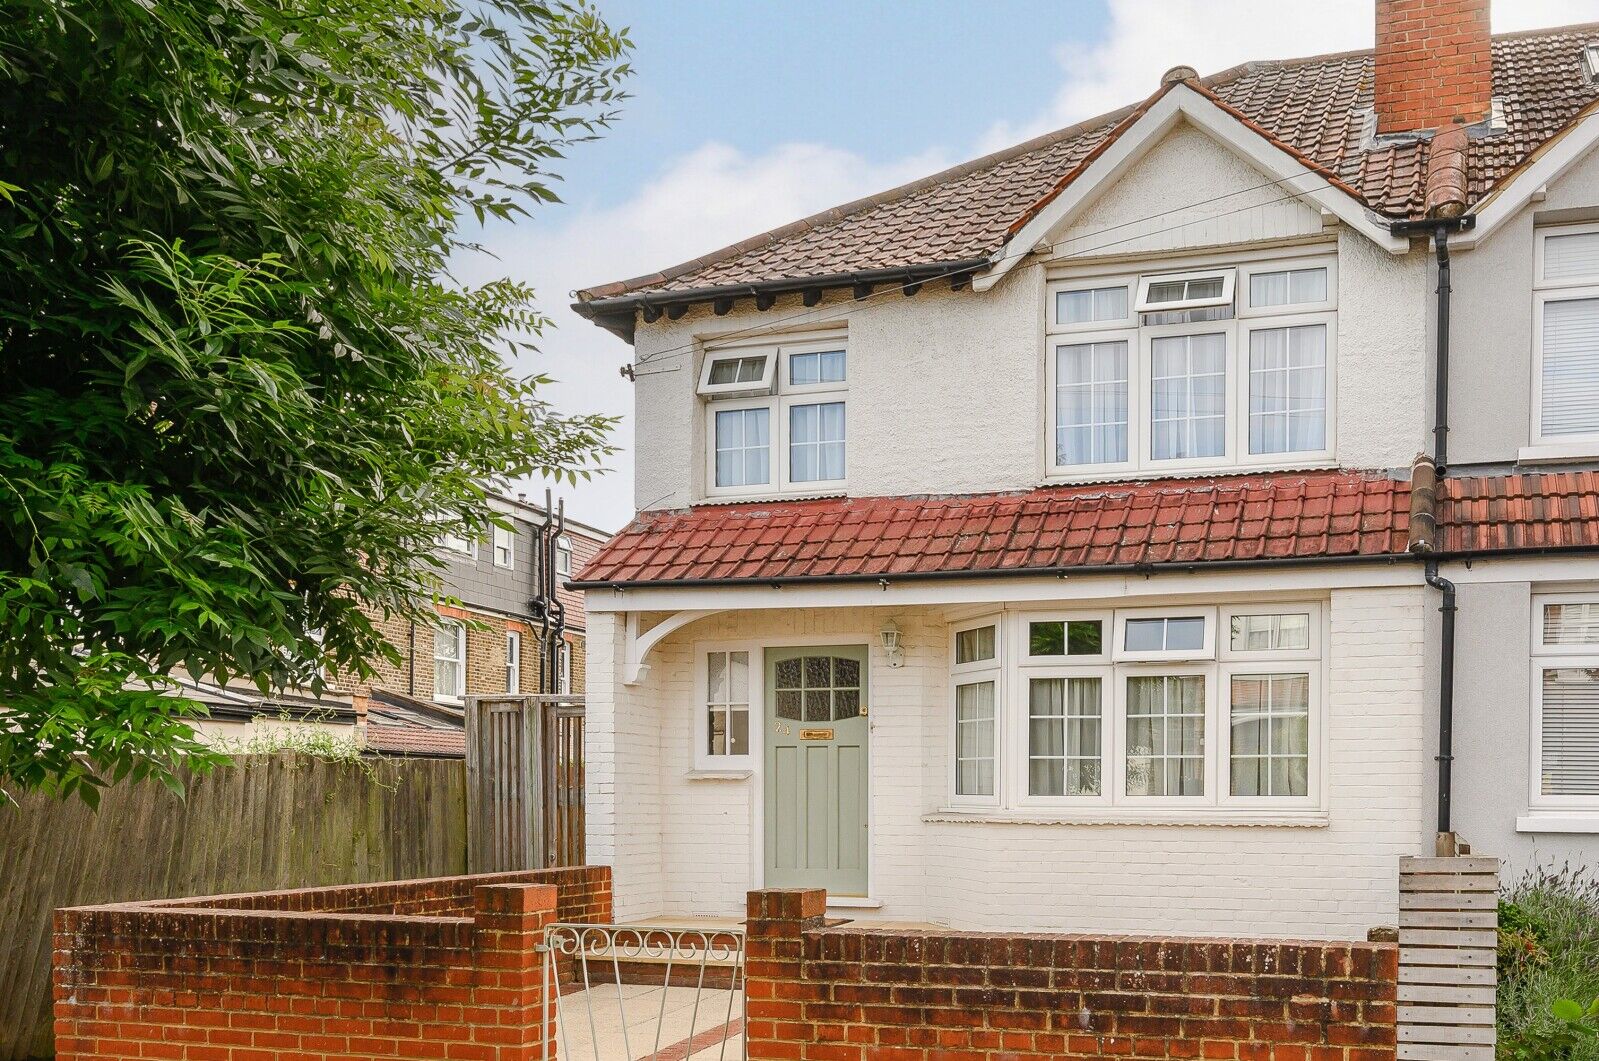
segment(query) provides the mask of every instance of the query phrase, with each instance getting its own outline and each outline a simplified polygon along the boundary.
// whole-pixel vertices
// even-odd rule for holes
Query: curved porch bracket
[[[625,631],[624,659],[622,681],[624,685],[633,686],[642,682],[650,669],[647,660],[649,653],[660,641],[688,624],[719,613],[727,609],[682,610],[673,614],[643,633],[638,632],[638,612],[627,612]]]

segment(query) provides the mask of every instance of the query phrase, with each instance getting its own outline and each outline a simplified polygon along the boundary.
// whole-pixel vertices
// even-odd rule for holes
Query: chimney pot
[[[1374,99],[1378,134],[1432,131],[1454,123],[1471,124],[1487,118],[1491,107],[1491,38],[1489,20],[1489,0],[1376,0],[1376,35]]]

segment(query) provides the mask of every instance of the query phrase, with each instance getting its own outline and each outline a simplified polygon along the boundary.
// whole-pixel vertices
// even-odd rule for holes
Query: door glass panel
[[[853,658],[816,655],[778,661],[776,668],[776,713],[779,718],[798,719],[808,722],[820,722],[861,717],[861,662]]]
[[[858,688],[860,684],[860,664],[857,660],[836,656],[833,660],[835,686],[845,688]]]
[[[860,711],[860,693],[858,689],[842,689],[834,691],[834,719],[845,719],[859,717]]]
[[[778,689],[776,696],[776,715],[780,718],[792,720],[799,720],[801,716],[801,694],[796,690],[786,690]]]
[[[776,667],[776,685],[778,689],[799,689],[802,685],[802,664],[799,658],[780,660]]]
[[[826,690],[807,690],[804,694],[804,720],[808,722],[831,721],[831,694]]]

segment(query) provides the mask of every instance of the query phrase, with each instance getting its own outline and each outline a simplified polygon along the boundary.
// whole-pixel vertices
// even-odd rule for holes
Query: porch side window
[[[466,631],[461,623],[454,621],[443,621],[435,628],[433,650],[434,674],[434,700],[459,701],[465,696],[466,658]]]
[[[712,760],[748,756],[750,752],[751,703],[750,694],[750,653],[745,650],[717,651],[706,653],[706,698],[702,709],[705,721],[703,755]]]
[[[1599,596],[1560,595],[1535,598],[1534,616],[1533,701],[1534,708],[1533,777],[1532,801],[1535,809],[1599,812]]]
[[[842,487],[848,469],[847,350],[841,339],[711,348],[706,352],[699,393],[705,405],[706,495],[715,497],[812,492]]]
[[[1590,224],[1538,231],[1538,274],[1535,278],[1534,423],[1532,443],[1564,447],[1572,455],[1589,455],[1599,450],[1599,225]]]

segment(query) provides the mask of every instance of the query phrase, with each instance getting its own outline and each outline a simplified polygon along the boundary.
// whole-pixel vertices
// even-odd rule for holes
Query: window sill
[[[693,769],[684,774],[685,779],[691,781],[743,781],[753,777],[753,769]]]
[[[1323,456],[1314,456],[1303,460],[1284,463],[1256,463],[1162,468],[1109,468],[1102,470],[1087,470],[1077,473],[1051,472],[1038,481],[1040,486],[1076,485],[1137,481],[1157,478],[1218,477],[1328,470],[1340,467],[1335,458]]]
[[[706,506],[752,504],[846,498],[848,494],[844,488],[835,488],[829,490],[810,492],[780,493],[764,493],[744,495],[706,495],[698,504]]]
[[[1518,463],[1530,464],[1589,459],[1599,456],[1599,442],[1591,440],[1538,444],[1519,448],[1517,456]]]
[[[863,896],[836,896],[829,893],[826,904],[828,909],[858,910],[874,910],[881,909],[884,904],[881,900]]]
[[[1599,811],[1585,812],[1557,812],[1547,811],[1534,813],[1516,818],[1516,831],[1520,833],[1576,833],[1599,834]]]
[[[1082,810],[1069,812],[1007,811],[979,811],[947,809],[923,816],[922,822],[933,824],[1011,824],[1049,826],[1205,826],[1244,827],[1323,828],[1329,826],[1329,815],[1323,811],[1231,811],[1218,809],[1195,811],[1160,809],[1138,810]]]

